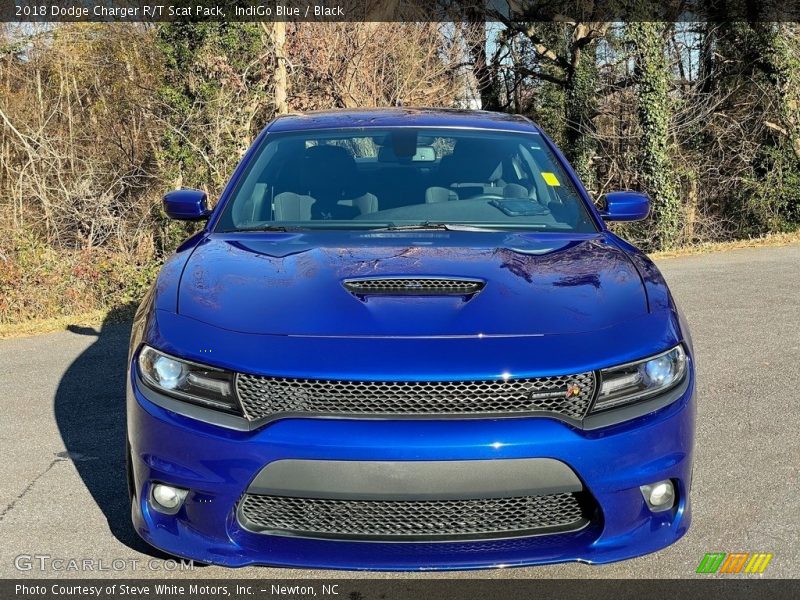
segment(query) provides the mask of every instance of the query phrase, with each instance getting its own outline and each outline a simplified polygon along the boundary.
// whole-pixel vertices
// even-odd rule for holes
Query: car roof
[[[539,128],[531,121],[523,116],[504,113],[474,110],[431,108],[404,108],[348,109],[319,111],[282,115],[270,123],[266,129],[270,132],[281,132],[307,130],[353,128],[373,128],[406,126],[415,127],[445,127],[540,133]]]

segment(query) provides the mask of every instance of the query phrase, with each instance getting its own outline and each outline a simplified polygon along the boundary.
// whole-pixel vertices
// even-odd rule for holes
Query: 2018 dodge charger
[[[165,195],[164,206],[171,218],[208,221],[169,258],[136,315],[131,341],[128,380],[128,471],[134,527],[148,543],[174,555],[229,566],[256,564],[368,569],[457,569],[573,561],[605,563],[661,549],[688,530],[694,429],[694,365],[689,331],[659,271],[645,255],[609,231],[604,222],[644,219],[650,207],[646,194],[610,192],[599,211],[562,155],[541,129],[523,117],[475,111],[388,109],[281,116],[265,129],[247,152],[212,211],[202,191],[178,190]]]

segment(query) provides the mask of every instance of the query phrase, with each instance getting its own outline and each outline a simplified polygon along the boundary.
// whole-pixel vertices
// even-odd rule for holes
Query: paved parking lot
[[[605,566],[571,564],[517,569],[416,575],[424,577],[540,578],[553,577],[691,577],[704,553],[714,551],[770,552],[775,555],[764,576],[800,577],[800,482],[800,261],[800,244],[667,259],[659,263],[692,327],[697,356],[699,401],[693,527],[682,541],[655,555]],[[71,331],[0,342],[0,443],[3,450],[0,471],[0,577],[43,576],[36,570],[20,572],[13,565],[18,555],[103,559],[107,566],[115,559],[145,563],[151,551],[138,540],[129,523],[123,463],[119,445],[124,438],[124,367],[129,326],[116,324],[101,329],[75,328]],[[194,572],[173,572],[173,577],[353,577],[355,573],[258,568],[234,570],[206,566]],[[107,571],[98,575],[164,576],[163,571]],[[370,573],[357,576],[405,578],[409,575]],[[47,572],[47,576],[81,575],[76,573]]]

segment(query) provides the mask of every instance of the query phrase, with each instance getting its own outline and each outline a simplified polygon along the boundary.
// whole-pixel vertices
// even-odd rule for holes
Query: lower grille
[[[245,528],[261,533],[304,537],[395,541],[458,540],[519,537],[530,535],[574,531],[583,528],[588,522],[577,493],[562,493],[549,495],[459,500],[430,500],[420,501],[316,499],[246,494],[239,504],[239,520]]]

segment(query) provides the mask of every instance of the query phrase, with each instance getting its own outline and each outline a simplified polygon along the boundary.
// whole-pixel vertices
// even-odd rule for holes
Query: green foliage
[[[218,193],[251,140],[269,116],[266,108],[268,100],[264,55],[267,50],[264,46],[262,28],[258,23],[177,22],[158,25],[158,46],[163,55],[166,71],[159,94],[164,106],[167,125],[163,138],[161,157],[166,178],[187,187],[204,188],[212,195]]]
[[[746,235],[759,235],[765,232],[787,232],[796,230],[800,222],[800,171],[797,167],[796,157],[787,143],[777,145],[763,144],[753,165],[753,173],[743,181],[741,198],[743,212],[749,217],[743,221],[742,233]]]
[[[262,28],[259,23],[197,22],[160,23],[157,32],[158,47],[163,57],[166,71],[158,94],[164,108],[163,118],[165,123],[159,155],[163,178],[173,187],[187,187],[205,189],[212,206],[229,176],[260,128],[264,126],[269,117],[268,77]],[[156,245],[163,254],[171,252],[180,242],[197,229],[196,224],[177,223],[166,218],[160,207],[154,207]]]
[[[783,230],[796,227],[800,221],[800,129],[800,33],[796,24],[768,24],[765,55],[768,62],[767,70],[772,84],[771,89],[776,96],[778,117],[785,133],[774,140],[774,144],[765,143],[756,168],[764,176],[759,179],[767,204],[777,217],[767,221],[767,230]]]
[[[139,259],[103,248],[89,248],[82,250],[56,250],[28,232],[18,231],[1,243],[0,254],[6,258],[0,261],[0,324],[71,315],[110,309],[139,301],[154,280],[160,266],[160,261],[145,257]]]
[[[795,23],[733,23],[725,25],[716,50],[721,57],[717,79],[723,93],[732,98],[744,97],[748,112],[726,117],[740,122],[739,135],[744,137],[752,150],[748,153],[740,152],[736,184],[718,210],[732,222],[733,234],[750,236],[796,229],[800,223],[800,68],[800,26]],[[703,139],[699,152],[708,146],[730,148],[732,140],[716,140],[712,134]],[[725,105],[719,111],[723,114],[732,113],[731,106]],[[732,57],[741,57],[741,63],[733,62]],[[730,64],[737,65],[736,69],[724,68]]]
[[[536,102],[532,110],[534,120],[543,128],[559,147],[567,148],[565,110],[565,92],[562,86],[549,82],[542,82],[536,98]]]

